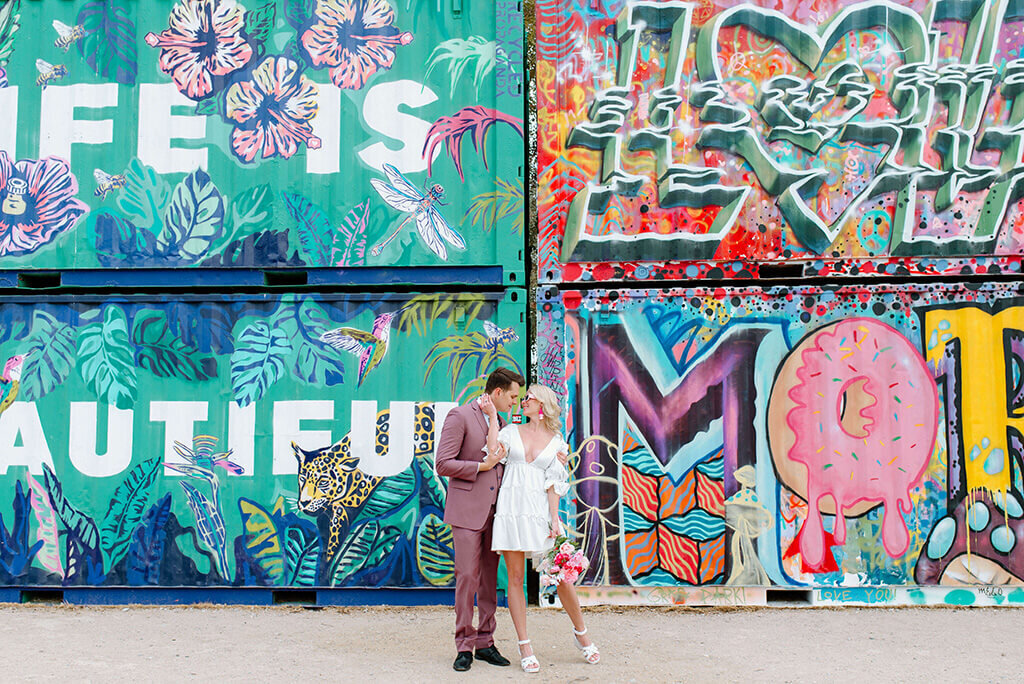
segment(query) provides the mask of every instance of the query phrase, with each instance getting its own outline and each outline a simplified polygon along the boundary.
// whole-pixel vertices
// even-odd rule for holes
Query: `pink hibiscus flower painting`
[[[301,42],[314,66],[330,68],[330,76],[335,86],[345,89],[361,89],[378,69],[389,69],[394,62],[396,46],[409,44],[414,36],[408,32],[401,32],[394,26],[395,14],[387,0],[317,0],[314,24],[302,34]]]
[[[168,29],[158,34],[148,33],[144,39],[150,46],[162,48],[159,61],[161,70],[170,75],[180,92],[196,101],[212,93],[214,77],[227,75],[245,66],[252,58],[252,46],[239,34],[244,25],[245,10],[234,0],[184,0],[172,9]]]
[[[319,149],[321,140],[313,135],[311,121],[317,113],[317,86],[311,79],[302,75],[296,62],[285,57],[267,56],[255,70],[250,80],[239,81],[229,88],[226,99],[226,116],[237,125],[231,135],[232,150],[242,161],[251,162],[259,155],[266,158],[278,155],[288,159],[297,152],[300,143],[312,149]]]
[[[52,241],[60,234],[70,229],[80,217],[88,211],[88,206],[76,198],[78,184],[66,161],[53,157],[37,160],[21,160],[13,163],[5,151],[0,151],[0,255],[12,255],[27,254]]]

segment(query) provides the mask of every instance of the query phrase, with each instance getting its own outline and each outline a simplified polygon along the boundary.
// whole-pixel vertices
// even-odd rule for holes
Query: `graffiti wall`
[[[789,266],[788,274],[905,275],[919,273],[1019,273],[1022,250],[1022,116],[1020,96],[1023,11],[1016,2],[791,0],[740,3],[711,0],[537,0],[539,278],[543,282],[756,277],[764,266]]]
[[[522,290],[493,294],[324,295],[133,297],[77,297],[0,303],[0,357],[6,359],[0,381],[0,582],[7,585],[100,586],[451,586],[454,572],[451,529],[441,522],[447,482],[433,473],[433,450],[446,413],[482,392],[485,375],[500,364],[523,371],[524,342],[519,336],[526,309]]]
[[[0,269],[44,269],[214,267],[330,267],[487,266],[499,269],[491,281],[522,283],[523,176],[522,11],[514,0],[440,6],[427,0],[180,0],[173,2],[3,0],[0,13]],[[416,272],[391,270],[390,282],[416,281]]]
[[[548,313],[539,337],[550,383],[566,379],[567,429],[576,448],[573,497],[564,508],[593,562],[588,581],[598,585],[666,586],[724,584],[746,586],[996,585],[1024,583],[1024,556],[1017,542],[1024,533],[1024,485],[1021,419],[1024,324],[1024,291],[1018,286],[882,285],[823,288],[700,288],[548,292],[540,308]]]

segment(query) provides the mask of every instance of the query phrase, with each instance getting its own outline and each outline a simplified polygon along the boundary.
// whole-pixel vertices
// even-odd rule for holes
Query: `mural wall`
[[[594,562],[587,581],[600,585],[664,586],[708,584],[806,586],[1021,584],[1024,580],[1024,487],[1021,413],[1024,394],[1024,289],[1018,286],[880,285],[824,288],[693,288],[547,292],[540,347],[548,383],[566,378],[569,442],[576,445],[574,489],[564,511]]]
[[[522,16],[519,2],[504,0],[467,7],[454,2],[442,12],[429,0],[184,0],[155,3],[103,0],[76,2],[4,0],[0,10],[0,269],[79,269],[88,268],[497,266],[496,282],[522,282],[523,175]],[[395,273],[390,281],[416,281],[416,272]]]
[[[524,342],[517,333],[526,315],[522,290],[503,293],[232,296],[77,297],[0,303],[0,357],[6,359],[0,381],[0,583],[19,586],[451,586],[454,572],[451,530],[441,522],[447,482],[433,473],[433,448],[448,410],[481,394],[486,373],[500,365],[523,370]]]
[[[791,0],[740,3],[711,0],[537,0],[539,278],[544,282],[755,277],[764,266],[789,265],[791,274],[1019,273],[1022,248],[1022,162],[1021,47],[1024,10],[1015,2],[932,0],[887,1]]]

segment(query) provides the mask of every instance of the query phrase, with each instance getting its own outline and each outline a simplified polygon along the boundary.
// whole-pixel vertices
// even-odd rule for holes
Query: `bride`
[[[557,456],[566,456],[570,450],[561,435],[560,410],[556,395],[550,388],[540,385],[531,385],[522,401],[522,410],[529,423],[521,426],[510,424],[499,431],[496,410],[492,405],[484,407],[490,418],[487,439],[487,461],[496,461],[505,455],[507,459],[497,500],[493,526],[492,550],[503,553],[508,575],[508,605],[517,635],[523,671],[530,673],[539,672],[540,666],[527,637],[526,618],[526,602],[523,590],[526,553],[533,554],[537,560],[553,546],[554,540],[563,530],[558,514],[558,499],[568,491],[568,474]],[[573,625],[576,646],[582,651],[586,662],[595,664],[601,659],[598,649],[589,639],[574,585],[562,581],[557,587],[559,598]]]

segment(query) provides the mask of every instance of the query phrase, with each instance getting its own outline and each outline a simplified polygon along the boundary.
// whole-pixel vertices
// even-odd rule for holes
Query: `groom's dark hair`
[[[489,394],[495,389],[499,388],[508,390],[513,382],[523,387],[525,385],[525,378],[520,374],[510,369],[503,367],[499,367],[488,376],[485,388],[485,393]]]

